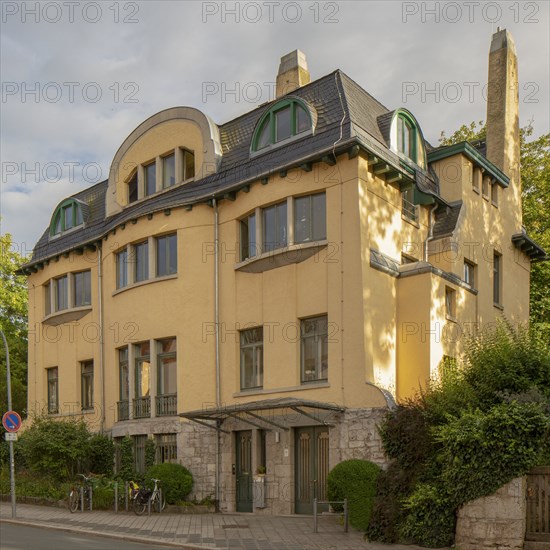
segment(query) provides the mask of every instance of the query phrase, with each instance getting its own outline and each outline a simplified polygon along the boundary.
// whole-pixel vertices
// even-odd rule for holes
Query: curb
[[[106,538],[144,544],[156,544],[154,545],[191,550],[215,550],[216,546],[206,545],[201,546],[185,543],[179,543],[171,541],[159,540],[146,536],[135,536],[120,534],[101,532],[63,526],[59,526],[26,520],[13,519],[1,519],[0,523],[11,524],[45,529],[72,533],[77,534]]]

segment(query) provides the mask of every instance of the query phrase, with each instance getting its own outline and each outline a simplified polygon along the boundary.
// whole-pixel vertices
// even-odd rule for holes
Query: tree
[[[523,219],[528,235],[532,238],[548,252],[550,252],[550,199],[550,134],[545,134],[533,140],[529,141],[533,133],[532,122],[520,129],[520,169],[522,185],[522,201]],[[530,310],[530,319],[532,323],[538,323],[549,326],[550,322],[550,266],[550,262],[538,262],[532,264],[531,277]],[[475,141],[486,138],[486,127],[482,120],[462,126],[447,138],[443,131],[439,140],[441,145],[445,146],[464,141]]]
[[[26,278],[16,273],[25,260],[15,248],[10,234],[0,235],[0,328],[4,333],[9,346],[12,396],[12,408],[20,413],[25,413],[27,404],[27,302],[28,298]],[[2,346],[0,354],[0,410],[7,411],[6,367],[5,358],[5,351]]]

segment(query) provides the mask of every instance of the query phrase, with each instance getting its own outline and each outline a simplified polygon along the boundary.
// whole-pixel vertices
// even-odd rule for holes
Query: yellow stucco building
[[[396,399],[410,396],[435,375],[443,358],[459,356],[466,333],[489,330],[502,315],[514,323],[528,320],[530,260],[545,254],[522,229],[516,55],[511,37],[504,29],[493,36],[489,61],[488,139],[482,143],[433,148],[424,140],[418,120],[406,109],[389,110],[339,70],[311,83],[304,55],[297,50],[281,59],[275,100],[220,126],[196,108],[177,107],[157,113],[138,126],[121,145],[113,159],[109,179],[62,201],[24,269],[29,280],[29,412],[85,418],[94,429],[110,433],[116,441],[128,434],[134,439],[136,468],[143,469],[146,438],[154,438],[158,461],[176,461],[188,467],[195,477],[194,496],[215,496],[222,510],[264,513],[311,513],[313,498],[325,499],[327,470],[346,458],[363,458],[385,463],[375,422]]]

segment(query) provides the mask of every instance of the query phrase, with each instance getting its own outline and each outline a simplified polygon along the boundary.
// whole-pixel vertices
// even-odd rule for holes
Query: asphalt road
[[[167,550],[167,546],[152,545],[147,543],[143,544],[111,539],[106,537],[98,537],[87,535],[78,535],[66,532],[4,523],[0,523],[0,550],[7,550]]]

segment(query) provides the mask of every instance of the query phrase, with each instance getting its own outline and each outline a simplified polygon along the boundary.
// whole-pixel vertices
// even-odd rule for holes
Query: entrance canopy
[[[313,420],[320,425],[330,425],[329,420],[333,412],[342,412],[346,410],[341,406],[334,404],[294,398],[279,398],[215,407],[204,407],[203,409],[181,413],[179,416],[186,418],[202,425],[228,433],[227,430],[223,430],[221,426],[226,419],[233,418],[261,429],[268,430],[276,429],[289,430],[292,425],[298,425],[306,419]]]

